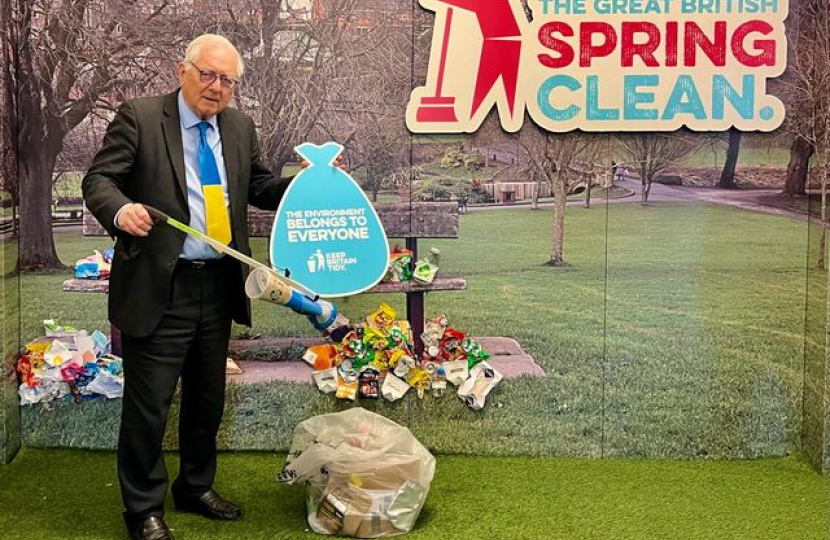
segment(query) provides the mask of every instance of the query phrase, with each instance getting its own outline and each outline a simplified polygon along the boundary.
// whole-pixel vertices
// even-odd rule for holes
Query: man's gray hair
[[[184,61],[192,63],[197,62],[204,47],[219,47],[224,48],[233,52],[237,58],[237,62],[238,68],[235,76],[238,80],[242,75],[244,71],[244,63],[240,53],[232,43],[225,37],[215,34],[203,34],[194,39],[188,46],[185,55]]]

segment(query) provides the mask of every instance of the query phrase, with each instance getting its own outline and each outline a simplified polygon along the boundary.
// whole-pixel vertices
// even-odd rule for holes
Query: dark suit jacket
[[[158,223],[147,237],[134,237],[114,227],[114,216],[123,205],[132,202],[150,205],[185,223],[189,222],[184,158],[176,91],[168,95],[127,101],[122,105],[108,128],[102,145],[82,183],[84,199],[88,208],[110,234],[117,238],[111,272],[109,294],[109,319],[122,332],[139,337],[149,335],[157,325],[169,298],[172,274],[184,243],[185,234],[169,226]],[[217,116],[227,174],[230,216],[234,248],[250,256],[246,209],[249,203],[261,208],[275,210],[291,179],[277,179],[261,162],[255,127],[250,117],[234,109],[228,108]],[[237,323],[251,325],[250,304],[244,293],[244,281],[249,270],[239,263],[238,277],[227,285],[234,288],[235,303],[230,314]]]

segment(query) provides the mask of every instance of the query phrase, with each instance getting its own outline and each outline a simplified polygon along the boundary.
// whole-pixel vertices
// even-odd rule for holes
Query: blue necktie
[[[199,131],[198,152],[197,150],[200,180],[205,201],[206,227],[207,235],[224,244],[228,244],[231,240],[231,233],[229,219],[217,163],[213,152],[208,143],[206,135],[207,129],[213,127],[207,122],[203,121],[197,124]]]

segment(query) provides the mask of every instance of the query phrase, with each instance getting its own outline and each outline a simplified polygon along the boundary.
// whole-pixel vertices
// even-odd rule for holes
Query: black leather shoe
[[[131,540],[175,540],[162,517],[152,516],[144,518],[133,518],[125,515],[126,524]]]
[[[192,496],[186,497],[174,495],[174,505],[177,510],[199,514],[212,519],[230,521],[239,520],[242,516],[242,511],[238,506],[224,499],[215,490],[211,489],[198,496]]]

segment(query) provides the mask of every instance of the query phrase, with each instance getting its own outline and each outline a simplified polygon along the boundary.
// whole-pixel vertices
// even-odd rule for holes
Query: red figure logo
[[[458,123],[458,116],[462,115],[462,124],[476,116],[487,98],[495,91],[498,95],[495,101],[504,100],[510,119],[518,115],[516,106],[523,35],[514,7],[521,10],[521,5],[513,6],[516,0],[422,0],[422,4],[433,4],[427,8],[436,10],[436,35],[443,21],[443,32],[434,38],[433,45],[440,44],[440,50],[431,52],[438,61],[437,73],[433,74],[434,80],[430,93],[422,94],[417,101],[414,117],[418,123]],[[482,43],[469,112],[457,110],[456,96],[444,95],[447,76],[452,76],[452,66],[448,66],[451,41],[451,34],[464,19],[453,18],[456,9],[472,13],[477,21]],[[528,22],[522,17],[521,22],[524,26]],[[442,5],[447,7],[442,13],[440,9]]]

